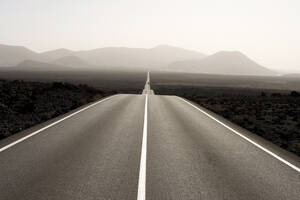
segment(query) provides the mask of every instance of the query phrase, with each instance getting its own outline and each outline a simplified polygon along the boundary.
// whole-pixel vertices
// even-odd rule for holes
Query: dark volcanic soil
[[[251,89],[223,88],[190,87],[154,86],[155,94],[168,94],[181,96],[195,102],[208,109],[224,117],[246,129],[256,134],[261,136],[285,149],[294,153],[300,156],[300,96],[298,92],[292,91],[283,91]]]
[[[18,81],[8,81],[0,80],[0,139],[4,138],[27,128],[62,114],[95,100],[111,94],[112,93],[105,92],[83,85],[74,85],[66,83],[61,83],[57,82],[53,83],[28,82]]]

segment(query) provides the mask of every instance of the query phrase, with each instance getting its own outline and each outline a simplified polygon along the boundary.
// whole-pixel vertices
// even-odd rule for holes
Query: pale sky
[[[0,0],[0,43],[11,45],[20,45],[39,52],[63,47],[73,50],[91,49],[109,46],[143,47],[148,48],[161,44],[168,44],[202,52],[206,54],[211,54],[221,50],[239,50],[262,65],[274,69],[293,72],[300,72],[300,0],[185,0]]]

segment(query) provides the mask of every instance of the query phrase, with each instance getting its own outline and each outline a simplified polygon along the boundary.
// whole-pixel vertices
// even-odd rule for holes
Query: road
[[[186,101],[176,96],[168,96],[150,95],[147,91],[142,95],[117,95],[69,113],[0,142],[0,200],[49,200],[80,200],[101,200],[120,199],[124,200],[145,199],[149,200],[214,199],[237,199],[300,200],[300,175],[299,171],[300,162],[298,157],[281,149],[259,137],[252,134],[214,114],[199,107],[213,117],[208,116]],[[246,137],[249,141],[236,133],[232,129]]]

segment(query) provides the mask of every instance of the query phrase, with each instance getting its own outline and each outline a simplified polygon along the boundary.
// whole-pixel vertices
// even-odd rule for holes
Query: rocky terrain
[[[268,90],[233,88],[220,88],[198,87],[193,87],[155,86],[154,89],[157,94],[171,94],[181,96],[195,102],[208,109],[224,117],[246,129],[256,134],[261,136],[279,146],[300,156],[300,94],[295,91]]]
[[[113,93],[114,92],[105,92],[89,87],[86,85],[73,85],[68,83],[56,82],[50,83],[15,81],[10,81],[0,80],[0,139],[4,138],[21,131],[34,125],[42,122],[67,112],[85,104],[96,100]]]

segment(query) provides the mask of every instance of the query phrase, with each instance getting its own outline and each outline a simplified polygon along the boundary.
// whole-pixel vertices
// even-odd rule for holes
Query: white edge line
[[[138,189],[137,200],[145,200],[146,198],[146,163],[147,157],[146,159],[147,153],[147,124],[148,116],[147,118],[148,112],[148,94],[146,94],[145,103],[144,119],[143,130],[142,148],[141,152],[140,167],[139,176]]]
[[[195,108],[210,118],[214,120],[228,129],[241,137],[252,144],[264,151],[275,158],[287,165],[298,172],[300,172],[300,168],[299,168],[286,160],[277,155],[259,144],[253,141],[247,137],[230,127],[212,116],[198,107],[189,102],[184,99],[180,97],[178,97],[178,98],[191,106]]]
[[[15,141],[5,146],[0,149],[0,153],[21,142],[43,131],[65,120],[79,113],[96,105],[102,102],[110,99],[118,95],[113,95],[115,96],[108,97],[104,99],[98,101],[88,106],[73,113],[63,118],[40,129],[30,134]]]

